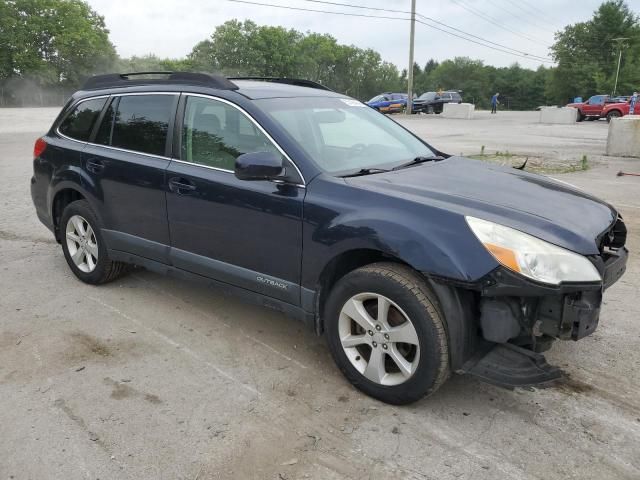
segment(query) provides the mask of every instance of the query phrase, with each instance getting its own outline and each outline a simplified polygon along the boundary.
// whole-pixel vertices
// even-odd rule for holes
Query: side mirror
[[[234,173],[237,178],[241,180],[270,180],[281,175],[284,169],[283,164],[283,160],[280,155],[273,152],[262,151],[243,154],[236,158]]]

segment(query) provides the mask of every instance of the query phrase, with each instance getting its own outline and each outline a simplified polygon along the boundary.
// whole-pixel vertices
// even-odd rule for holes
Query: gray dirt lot
[[[608,292],[597,332],[580,342],[555,344],[547,358],[570,373],[570,381],[550,389],[508,391],[457,375],[432,397],[407,407],[388,406],[361,395],[347,384],[333,364],[324,341],[283,316],[227,298],[203,286],[139,271],[101,288],[85,285],[73,278],[53,237],[37,220],[29,194],[32,143],[50,124],[56,109],[0,109],[0,480],[13,479],[326,479],[622,479],[640,479],[640,259],[632,253],[627,275]],[[603,157],[607,125],[599,121],[566,126],[537,125],[537,113],[504,113],[493,116],[480,112],[474,121],[448,120],[434,116],[395,117],[439,148],[452,153],[477,153],[480,147],[570,160],[587,153],[594,166],[589,171],[557,176],[618,205],[630,230],[629,249],[636,253],[640,247],[640,177],[615,177],[617,170],[640,171],[640,161]]]

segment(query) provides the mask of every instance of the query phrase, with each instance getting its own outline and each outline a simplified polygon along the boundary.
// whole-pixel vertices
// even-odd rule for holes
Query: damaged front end
[[[588,257],[598,271],[602,280],[598,282],[567,282],[556,286],[533,281],[501,265],[482,279],[473,289],[477,291],[480,338],[474,354],[464,365],[462,371],[479,377],[488,382],[507,387],[536,385],[554,380],[561,376],[560,370],[548,364],[542,355],[556,339],[577,341],[593,333],[598,325],[603,292],[622,276],[626,267],[628,251],[624,246],[626,239],[626,229],[622,220],[618,218],[611,227],[598,239],[600,255]]]

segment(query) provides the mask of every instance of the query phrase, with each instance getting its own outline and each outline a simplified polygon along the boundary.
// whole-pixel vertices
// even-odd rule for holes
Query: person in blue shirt
[[[491,113],[493,114],[497,113],[497,106],[499,103],[498,99],[499,95],[499,93],[494,94],[491,99],[491,104],[492,108]]]
[[[634,115],[634,113],[635,107],[638,101],[638,92],[634,92],[633,96],[631,97],[629,111],[629,115]]]

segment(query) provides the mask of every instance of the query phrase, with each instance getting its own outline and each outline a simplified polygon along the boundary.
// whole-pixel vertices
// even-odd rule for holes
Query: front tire
[[[613,118],[618,118],[622,116],[620,112],[616,110],[613,110],[608,113],[606,118],[608,123],[610,123]]]
[[[436,391],[449,376],[449,361],[448,344],[443,318],[434,295],[422,277],[406,266],[390,263],[377,263],[355,270],[339,280],[330,293],[325,306],[325,324],[328,344],[333,357],[343,374],[356,388],[373,397],[390,404],[405,404],[413,402]]]
[[[64,208],[60,221],[60,234],[63,252],[68,265],[76,277],[87,284],[100,284],[112,281],[122,275],[128,266],[124,263],[111,261],[108,256],[108,252],[96,216],[87,201],[79,200],[71,203]]]

